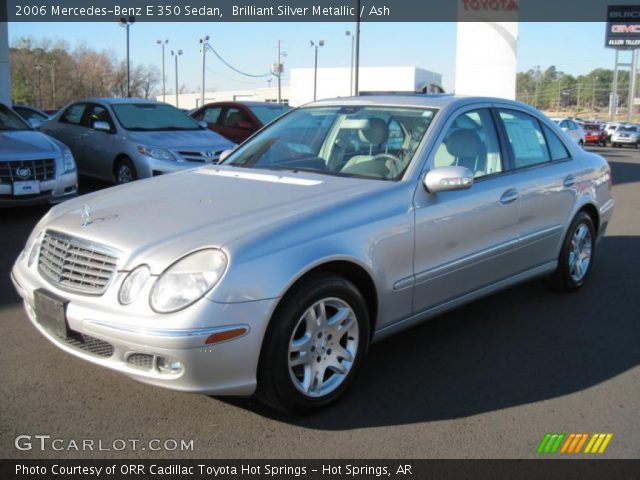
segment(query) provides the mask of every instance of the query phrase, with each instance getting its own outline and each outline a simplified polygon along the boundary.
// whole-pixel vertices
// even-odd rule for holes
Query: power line
[[[210,49],[222,63],[232,70],[241,75],[253,78],[261,78],[270,77],[273,73],[269,73],[257,75],[247,73],[240,70],[236,68],[229,63],[221,57],[215,49],[207,42],[206,47]]]

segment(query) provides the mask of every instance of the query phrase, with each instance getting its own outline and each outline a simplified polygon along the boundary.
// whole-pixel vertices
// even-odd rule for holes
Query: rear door
[[[576,165],[560,136],[538,119],[529,113],[511,108],[498,108],[498,116],[508,139],[509,153],[513,178],[518,187],[521,205],[517,227],[519,232],[521,255],[528,259],[531,267],[541,267],[557,259],[560,244],[577,196],[576,186]]]

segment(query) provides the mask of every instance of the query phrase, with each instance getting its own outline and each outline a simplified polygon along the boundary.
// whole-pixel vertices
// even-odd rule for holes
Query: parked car
[[[640,128],[636,125],[619,125],[613,134],[611,138],[611,143],[612,147],[620,147],[625,145],[632,146],[636,148],[640,148]]]
[[[582,150],[536,109],[509,100],[421,95],[325,100],[288,112],[231,153],[223,163],[94,193],[55,208],[37,224],[12,270],[12,279],[35,329],[64,351],[147,383],[176,390],[219,395],[252,395],[278,408],[296,412],[313,410],[337,400],[351,384],[371,343],[455,307],[533,278],[547,276],[554,287],[568,292],[582,287],[591,273],[597,241],[603,237],[614,210],[609,165],[601,156]],[[387,359],[401,369],[404,358]]]
[[[32,107],[21,105],[13,105],[13,110],[21,116],[31,127],[35,128],[39,128],[42,123],[50,119],[50,116],[44,112]]]
[[[77,195],[77,179],[76,166],[72,154],[68,148],[59,142],[35,130],[10,108],[6,105],[0,103],[0,207],[53,203],[57,203]]]
[[[611,141],[611,137],[619,125],[620,124],[616,123],[609,122],[605,124],[605,130],[607,133],[607,141],[609,142]]]
[[[287,105],[265,102],[252,102],[217,102],[207,104],[190,112],[191,116],[198,121],[205,122],[209,129],[236,143],[241,143],[258,130],[292,108]]]
[[[222,152],[235,147],[233,143],[206,129],[184,113],[172,106],[158,102],[140,99],[118,98],[89,98],[68,105],[52,118],[40,126],[42,131],[68,145],[77,160],[79,173],[120,184],[127,183],[140,178],[147,178],[217,162]]]
[[[585,145],[590,143],[595,144],[602,146],[606,146],[608,140],[608,136],[606,131],[601,124],[597,123],[584,123],[582,127],[584,131],[585,139]]]
[[[584,147],[585,143],[585,133],[582,127],[575,121],[569,118],[551,118],[555,123],[559,125],[562,130],[567,133],[569,137],[573,139],[579,146]]]

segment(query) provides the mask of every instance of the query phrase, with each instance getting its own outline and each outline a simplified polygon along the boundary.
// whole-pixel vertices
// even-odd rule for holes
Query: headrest
[[[467,129],[461,129],[452,133],[445,141],[445,143],[448,153],[455,158],[472,158],[478,156],[481,150],[482,144],[479,136],[475,131]]]
[[[388,127],[385,121],[376,117],[374,117],[369,119],[367,127],[359,131],[359,136],[362,141],[375,145],[383,144],[387,141],[389,133]]]

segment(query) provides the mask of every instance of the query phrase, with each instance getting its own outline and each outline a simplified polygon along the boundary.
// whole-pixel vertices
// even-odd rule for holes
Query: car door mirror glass
[[[42,125],[43,121],[37,118],[33,118],[33,117],[28,119],[28,123],[32,128],[36,129],[40,127]]]
[[[197,122],[199,126],[206,129],[207,127],[208,129],[208,124],[207,122],[203,120],[200,120]]]
[[[108,122],[102,121],[97,121],[93,123],[93,129],[100,131],[110,132],[111,128]]]
[[[473,174],[468,168],[460,166],[449,166],[445,167],[441,167],[430,170],[424,177],[424,185],[429,193],[434,193],[457,190],[468,189],[473,185],[474,179]]]

